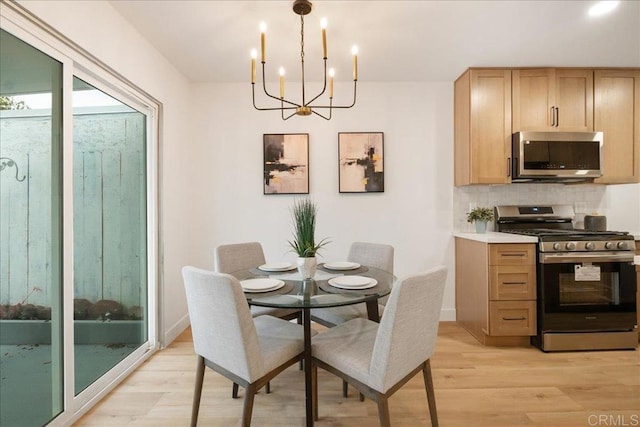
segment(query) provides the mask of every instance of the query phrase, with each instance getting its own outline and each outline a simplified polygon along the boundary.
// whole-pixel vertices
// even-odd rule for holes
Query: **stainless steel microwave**
[[[582,182],[589,181],[602,176],[602,156],[603,132],[518,132],[513,134],[512,141],[512,182]]]

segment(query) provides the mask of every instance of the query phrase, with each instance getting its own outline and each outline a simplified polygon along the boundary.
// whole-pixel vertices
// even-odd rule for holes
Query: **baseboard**
[[[440,319],[438,320],[443,321],[456,321],[456,312],[455,308],[452,308],[448,309],[441,309]]]
[[[188,328],[190,324],[190,320],[188,314],[185,314],[181,319],[172,326],[166,330],[163,340],[160,347],[165,348],[173,341],[183,332]]]

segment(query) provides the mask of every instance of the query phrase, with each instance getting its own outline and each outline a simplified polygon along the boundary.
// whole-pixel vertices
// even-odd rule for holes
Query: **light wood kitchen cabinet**
[[[541,69],[514,69],[512,77],[513,103],[513,120],[512,124],[513,132],[524,131],[593,131],[593,69],[565,69],[543,68]]]
[[[640,182],[640,70],[594,70],[594,129],[604,133],[603,157],[603,177],[594,181],[598,183],[609,184],[631,183]]]
[[[456,253],[456,309],[457,321],[480,342],[485,345],[530,345],[530,336],[536,334],[536,274],[535,243],[508,243],[490,244],[457,237],[455,245]]]
[[[510,183],[510,179],[511,125],[511,69],[469,69],[456,80],[454,87],[454,131],[455,185]]]

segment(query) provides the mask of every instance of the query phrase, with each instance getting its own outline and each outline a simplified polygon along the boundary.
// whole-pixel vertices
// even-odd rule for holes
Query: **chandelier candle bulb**
[[[332,67],[329,71],[330,80],[329,81],[329,98],[332,99],[333,97],[334,80],[335,72],[335,71]]]
[[[280,98],[283,99],[284,97],[284,76],[285,72],[283,67],[280,67],[279,71],[280,79],[279,77],[280,85]]]
[[[255,85],[256,73],[256,61],[257,53],[255,49],[252,49],[251,54],[251,83]]]
[[[260,23],[261,41],[261,62],[264,63],[266,62],[266,23],[262,22]]]
[[[327,60],[327,47],[326,32],[327,22],[326,18],[322,18],[321,23],[322,37],[323,55],[323,59]]]
[[[358,50],[357,46],[353,46],[352,48],[353,60],[353,80],[356,81],[358,80],[358,71],[357,58]]]

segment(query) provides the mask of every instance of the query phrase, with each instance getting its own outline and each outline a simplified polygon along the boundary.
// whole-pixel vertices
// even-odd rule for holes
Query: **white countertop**
[[[475,233],[473,232],[455,232],[452,234],[456,237],[487,243],[538,243],[538,238],[533,236],[529,236],[498,232]]]
[[[481,242],[488,243],[537,243],[537,237],[498,232],[493,232],[489,231],[485,233],[466,232],[458,231],[453,233],[454,237],[458,237]],[[636,241],[640,241],[640,232],[629,232],[629,234],[633,236]]]

